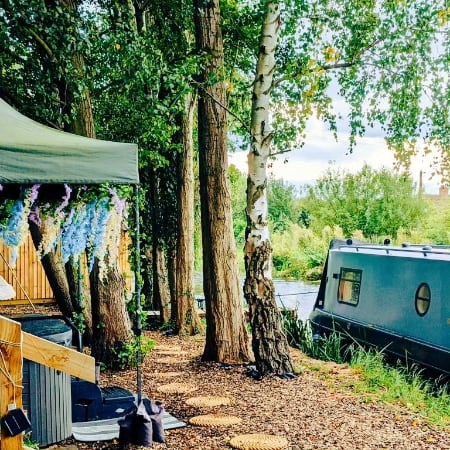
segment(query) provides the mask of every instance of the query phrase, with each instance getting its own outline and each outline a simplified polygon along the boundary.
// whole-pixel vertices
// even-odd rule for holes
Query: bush
[[[114,351],[117,359],[117,366],[111,369],[121,369],[121,370],[133,367],[137,367],[141,360],[153,349],[156,344],[156,342],[144,336],[139,337],[135,337],[131,342],[121,343],[118,345]]]
[[[289,279],[300,279],[313,281],[320,279],[321,274],[328,250],[330,239],[342,237],[342,231],[337,227],[326,227],[320,236],[316,235],[313,231],[296,224],[291,224],[288,230],[282,233],[273,233],[272,240],[274,250],[273,255],[273,262],[275,271],[274,276]]]

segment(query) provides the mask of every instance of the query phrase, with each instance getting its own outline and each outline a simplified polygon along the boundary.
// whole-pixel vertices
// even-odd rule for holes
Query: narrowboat
[[[314,308],[310,315],[310,322],[315,338],[335,331],[348,338],[364,345],[372,345],[397,358],[436,370],[450,375],[450,247],[445,246],[417,245],[404,244],[400,246],[391,246],[387,239],[382,246],[349,240],[332,240],[329,250]]]

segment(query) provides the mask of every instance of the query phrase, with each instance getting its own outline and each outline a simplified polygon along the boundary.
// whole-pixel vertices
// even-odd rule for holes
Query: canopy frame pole
[[[142,340],[141,301],[141,272],[140,245],[140,225],[139,202],[139,186],[137,183],[134,187],[135,211],[135,241],[136,239],[135,248],[136,253],[135,256],[135,285],[136,307],[134,331],[137,341],[137,366],[136,370],[137,382],[137,401],[139,406],[142,398],[142,345],[141,338]]]

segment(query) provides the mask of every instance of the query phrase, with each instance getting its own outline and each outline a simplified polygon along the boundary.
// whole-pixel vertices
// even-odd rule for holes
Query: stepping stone
[[[229,443],[233,448],[243,450],[284,450],[289,446],[289,442],[286,438],[279,436],[264,434],[255,433],[257,434],[250,434],[238,435],[231,439]]]
[[[199,397],[194,397],[187,399],[185,403],[190,406],[201,407],[213,407],[218,406],[227,405],[231,404],[231,400],[227,397],[213,396],[197,396]]]
[[[167,355],[184,356],[188,355],[188,352],[180,350],[166,349],[168,350],[160,349],[156,349],[155,353],[159,355]]]
[[[151,373],[151,376],[161,378],[172,378],[181,377],[185,375],[185,373],[183,372],[171,371],[173,372],[155,372]]]
[[[165,364],[184,364],[189,362],[189,360],[185,360],[168,356],[170,357],[156,358],[155,361],[156,363]]]
[[[180,394],[193,392],[193,391],[197,390],[197,387],[193,385],[184,383],[171,383],[163,385],[157,387],[157,390],[161,392],[170,393],[178,393]]]
[[[204,415],[195,416],[189,419],[189,423],[193,425],[202,426],[211,426],[209,427],[218,426],[228,426],[238,424],[242,422],[241,418],[236,416],[219,414],[206,414]]]
[[[181,347],[179,346],[175,346],[160,344],[162,345],[157,345],[152,349],[155,350],[164,350],[177,351],[181,351]]]

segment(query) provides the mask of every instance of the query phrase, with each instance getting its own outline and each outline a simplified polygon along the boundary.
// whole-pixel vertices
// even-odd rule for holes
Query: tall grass
[[[337,227],[331,228],[326,226],[321,235],[317,235],[310,229],[304,228],[296,224],[292,224],[287,231],[272,234],[273,251],[274,276],[288,279],[300,279],[313,281],[320,279],[320,277],[328,249],[330,240],[337,237],[342,237],[342,231]]]
[[[320,338],[313,336],[309,321],[304,322],[284,312],[283,317],[283,325],[289,344],[301,350],[308,356],[325,361],[346,362],[354,369],[355,374],[348,386],[352,391],[368,401],[380,401],[404,407],[416,415],[419,420],[423,420],[441,427],[450,428],[450,386],[439,379],[427,378],[422,371],[416,366],[409,367],[398,364],[394,366],[388,365],[382,352],[373,348],[367,349],[354,342],[350,345],[346,339],[339,333],[335,332],[326,337]]]
[[[338,333],[334,333],[326,338],[317,337],[313,336],[312,330],[309,320],[304,322],[300,319],[291,315],[288,310],[284,310],[282,314],[283,326],[289,345],[300,349],[302,352],[311,357],[325,361],[334,361],[340,363],[344,362],[346,358],[346,351],[343,345],[342,336]]]

